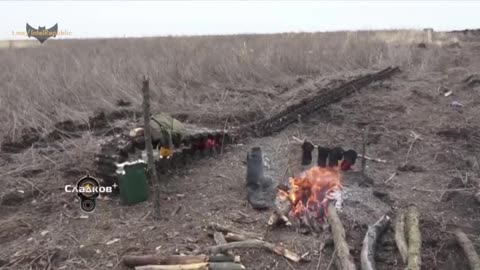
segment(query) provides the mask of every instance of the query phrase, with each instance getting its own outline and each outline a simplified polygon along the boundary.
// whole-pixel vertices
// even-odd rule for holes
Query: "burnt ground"
[[[80,136],[58,144],[54,142],[40,149],[29,148],[19,153],[1,153],[2,178],[7,182],[7,188],[1,191],[2,203],[0,210],[0,268],[9,269],[126,269],[120,262],[122,255],[147,253],[178,254],[215,244],[204,228],[210,222],[225,223],[241,229],[264,234],[266,240],[282,244],[301,255],[307,253],[312,262],[296,264],[263,250],[238,251],[243,263],[249,269],[327,269],[333,249],[330,245],[319,255],[320,236],[311,234],[305,235],[289,228],[280,227],[268,230],[266,223],[271,211],[255,211],[246,203],[245,175],[246,167],[244,163],[247,151],[254,146],[261,146],[270,164],[268,172],[277,182],[284,181],[288,144],[292,142],[292,136],[310,139],[319,145],[340,146],[361,150],[363,128],[368,127],[369,133],[367,151],[369,156],[385,159],[387,163],[367,162],[367,173],[374,182],[373,186],[361,187],[345,178],[345,201],[341,215],[354,258],[358,263],[362,239],[368,227],[384,214],[415,202],[421,213],[422,251],[423,269],[467,269],[466,259],[454,240],[451,229],[459,227],[467,233],[478,249],[480,242],[480,207],[473,195],[478,185],[479,165],[477,154],[480,141],[477,137],[480,130],[480,87],[463,81],[470,75],[480,71],[474,64],[479,61],[480,46],[475,42],[468,42],[459,47],[445,48],[450,59],[440,71],[425,73],[402,68],[403,72],[384,82],[373,84],[329,107],[271,137],[245,139],[244,144],[231,146],[223,155],[200,160],[170,176],[162,176],[162,190],[161,215],[157,220],[153,217],[151,201],[131,206],[121,205],[117,196],[100,198],[94,213],[87,215],[81,212],[74,195],[63,193],[63,184],[74,184],[84,173],[92,170],[91,153],[102,139],[86,131]],[[381,240],[381,252],[377,255],[378,269],[404,269],[393,240],[393,233],[390,228]],[[28,160],[32,166],[18,164],[18,160]],[[447,97],[443,95],[445,89],[452,90],[453,94]],[[421,137],[412,144],[412,132]],[[72,157],[70,149],[83,150]],[[444,189],[466,189],[447,193]],[[454,100],[462,105],[451,105]]]

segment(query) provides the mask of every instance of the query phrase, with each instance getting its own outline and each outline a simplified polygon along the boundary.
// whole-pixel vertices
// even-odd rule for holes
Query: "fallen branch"
[[[337,269],[348,270],[355,270],[356,268],[351,255],[350,250],[345,238],[345,231],[342,223],[338,215],[335,207],[333,203],[328,204],[328,211],[327,220],[331,227],[335,248],[335,264]]]
[[[465,233],[461,230],[457,228],[454,232],[457,239],[465,254],[468,259],[470,267],[471,270],[480,270],[480,259],[472,243]]]
[[[399,211],[396,216],[395,225],[395,241],[400,254],[403,262],[405,264],[407,264],[408,253],[408,249],[405,236],[405,216],[403,212],[404,211]]]
[[[387,215],[383,215],[376,223],[369,227],[364,239],[361,252],[361,266],[362,270],[376,270],[374,256],[376,251],[377,243],[378,238],[382,235],[390,223],[390,217]]]
[[[367,155],[358,154],[358,155],[359,158],[363,158],[367,160],[379,163],[388,163],[388,161],[383,159],[371,157]],[[297,142],[303,144],[304,141],[294,136],[292,136],[292,139]],[[318,145],[313,144],[315,148],[318,148]]]
[[[252,239],[248,240],[218,245],[206,248],[201,251],[207,254],[214,254],[223,253],[229,250],[236,249],[262,248],[270,251],[277,254],[285,257],[286,258],[295,262],[300,262],[300,256],[282,246],[273,244],[271,243],[256,239]]]
[[[260,235],[255,233],[249,232],[234,228],[232,228],[226,225],[222,225],[217,223],[210,223],[208,226],[209,229],[213,231],[217,231],[226,234],[230,232],[238,234],[244,235],[251,239],[257,239],[261,240],[264,238]]]
[[[421,253],[420,253],[422,241],[421,239],[421,235],[419,227],[419,213],[417,207],[414,205],[409,205],[407,209],[406,220],[405,218],[406,224],[406,228],[408,243],[408,251],[407,268],[405,269],[412,270],[420,270],[421,266]]]
[[[156,255],[127,255],[122,258],[122,262],[128,267],[133,267],[145,265],[166,265],[185,264],[189,264],[209,262],[234,262],[235,260],[234,256],[218,255],[213,256],[201,255],[172,255],[168,256]]]
[[[229,262],[225,262],[213,263],[206,262],[206,263],[183,264],[175,265],[151,265],[139,266],[135,267],[135,270],[242,270],[247,268],[241,264]]]
[[[441,189],[435,190],[429,189],[425,189],[414,187],[412,187],[412,190],[416,191],[431,192],[448,192],[461,191],[474,190],[477,188],[466,188],[448,189]]]

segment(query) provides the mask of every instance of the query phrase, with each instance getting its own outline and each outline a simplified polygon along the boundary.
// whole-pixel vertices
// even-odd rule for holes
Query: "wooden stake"
[[[335,207],[333,203],[329,203],[328,207],[328,211],[327,220],[330,225],[333,237],[335,248],[335,257],[334,261],[337,269],[348,270],[355,270],[356,268],[352,257],[350,253],[350,249],[346,241],[346,237],[345,230],[341,221],[338,215]]]
[[[408,243],[408,249],[407,270],[421,270],[421,243],[422,245],[421,235],[419,227],[419,214],[417,206],[413,205],[409,205],[407,209],[406,220],[406,227]]]
[[[153,150],[151,133],[150,124],[150,103],[149,82],[148,78],[144,75],[142,84],[143,102],[143,111],[145,147],[147,156],[147,174],[149,178],[149,183],[152,188],[153,185],[153,204],[155,212],[156,213],[155,218],[160,218],[160,189],[158,181],[157,173],[155,168],[155,164],[153,156]]]
[[[378,238],[382,235],[390,223],[390,217],[387,215],[383,215],[377,222],[369,227],[367,232],[364,238],[361,253],[361,270],[374,270],[376,269],[374,256],[376,252],[377,242]]]
[[[471,270],[480,270],[480,259],[478,255],[475,250],[474,246],[470,240],[464,232],[460,229],[456,229],[454,232],[457,239],[465,254],[468,259],[470,267]]]

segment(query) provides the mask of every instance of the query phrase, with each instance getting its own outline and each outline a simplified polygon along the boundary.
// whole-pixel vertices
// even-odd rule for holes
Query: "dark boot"
[[[247,157],[247,174],[246,178],[247,194],[247,199],[254,209],[260,210],[264,209],[268,209],[272,203],[273,199],[273,186],[272,179],[264,176],[263,162],[261,148],[259,147],[253,147]]]
[[[302,146],[302,159],[301,163],[303,166],[307,166],[311,164],[312,162],[312,152],[314,148],[314,146],[311,142],[305,141],[304,142]]]

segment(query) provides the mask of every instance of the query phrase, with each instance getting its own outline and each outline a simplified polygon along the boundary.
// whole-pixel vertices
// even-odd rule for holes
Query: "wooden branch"
[[[135,270],[241,270],[246,269],[244,265],[231,262],[221,262],[215,263],[217,262],[210,263],[209,261],[204,263],[185,264],[169,265],[151,265],[139,266],[135,267]]]
[[[233,233],[227,233],[225,236],[226,241],[231,242],[235,242],[249,240],[249,238],[247,236],[239,234]]]
[[[475,249],[473,244],[464,232],[460,229],[456,229],[454,232],[457,239],[465,254],[468,259],[470,267],[471,270],[480,270],[480,260],[479,256],[475,250]]]
[[[230,232],[238,234],[244,235],[251,239],[258,239],[262,240],[263,238],[262,236],[256,233],[244,231],[240,229],[233,228],[229,226],[216,223],[210,223],[208,226],[209,229],[215,231],[221,232],[225,234],[229,233]]]
[[[222,253],[228,250],[237,249],[261,248],[268,250],[279,255],[283,256],[288,259],[297,262],[301,260],[300,256],[295,253],[290,251],[282,246],[273,244],[271,243],[256,239],[247,240],[243,241],[235,242],[209,247],[202,251],[208,254],[215,254]]]
[[[422,245],[421,235],[419,227],[419,213],[417,207],[414,205],[409,205],[407,209],[406,220],[405,218],[406,224],[406,228],[408,243],[408,249],[407,270],[420,270],[421,266],[421,243]]]
[[[216,231],[213,234],[213,236],[214,240],[217,245],[224,244],[228,243],[223,234],[223,233]],[[226,254],[231,255],[233,255],[231,251],[227,251]]]
[[[335,207],[333,203],[329,203],[328,207],[328,211],[327,220],[330,225],[334,242],[335,248],[335,264],[337,269],[348,270],[355,270],[356,268],[351,255],[350,250],[345,238],[345,231],[342,223],[338,215]]]
[[[403,262],[405,264],[407,264],[408,253],[408,249],[405,236],[405,216],[402,210],[399,210],[396,216],[395,223],[394,231],[395,229],[395,241],[400,254]]]
[[[361,252],[361,270],[376,270],[374,256],[376,251],[378,238],[382,235],[387,228],[390,223],[390,217],[387,215],[383,215],[377,222],[369,227],[364,239]]]
[[[233,256],[219,255],[212,256],[202,255],[171,255],[169,256],[155,255],[125,255],[122,259],[123,264],[129,267],[133,267],[145,265],[165,265],[186,264],[190,264],[208,262],[234,262],[235,258]]]

